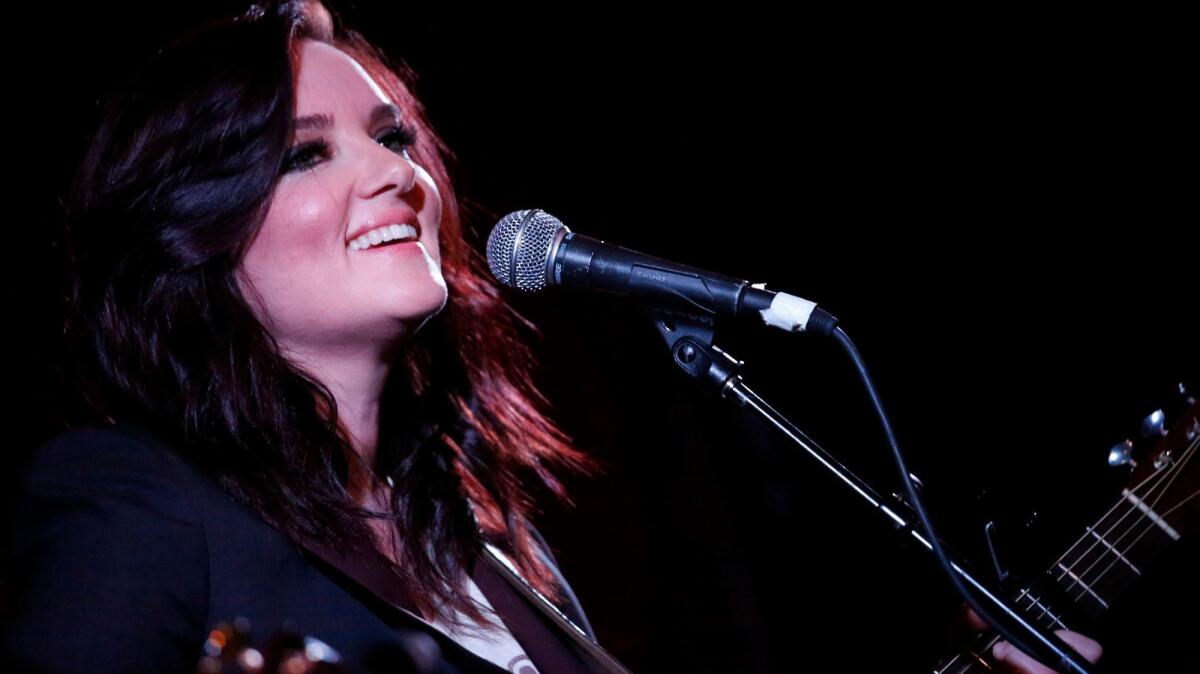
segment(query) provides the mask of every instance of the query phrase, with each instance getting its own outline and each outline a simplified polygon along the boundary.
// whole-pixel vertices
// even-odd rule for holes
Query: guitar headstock
[[[1130,471],[1126,492],[1135,496],[1180,535],[1196,526],[1200,516],[1200,476],[1197,472],[1197,449],[1200,444],[1200,404],[1195,393],[1180,385],[1180,399],[1172,406],[1154,411],[1142,421],[1140,439],[1123,441],[1113,446],[1108,457],[1110,466],[1127,467]]]

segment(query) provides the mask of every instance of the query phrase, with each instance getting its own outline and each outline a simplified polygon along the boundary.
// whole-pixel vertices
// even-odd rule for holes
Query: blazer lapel
[[[391,571],[387,560],[381,553],[369,551],[359,554],[336,551],[312,541],[302,541],[305,550],[315,558],[319,566],[324,566],[366,592],[375,603],[384,606],[403,620],[414,621],[439,636],[439,642],[443,650],[452,649],[457,654],[453,662],[465,664],[464,660],[469,661],[473,667],[463,672],[486,672],[499,674],[507,671],[469,651],[422,618],[414,603],[401,588]]]
[[[349,552],[333,549],[311,540],[305,539],[300,542],[305,549],[347,578],[353,581],[381,601],[408,614],[412,617],[423,621],[415,604],[403,589],[389,567],[386,559],[380,553],[370,550],[363,552]]]
[[[569,645],[587,664],[589,670],[598,674],[632,674],[619,661],[594,641],[591,635],[565,615],[561,608],[531,586],[524,578],[511,560],[495,547],[485,543],[485,550],[480,561],[486,563],[530,604],[548,618],[561,634],[565,636]]]

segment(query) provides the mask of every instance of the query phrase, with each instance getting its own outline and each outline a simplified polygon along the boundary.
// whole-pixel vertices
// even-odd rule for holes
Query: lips
[[[398,207],[375,214],[362,223],[347,236],[346,245],[360,236],[375,228],[392,224],[411,224],[417,231],[418,240],[423,232],[415,211],[406,207]]]

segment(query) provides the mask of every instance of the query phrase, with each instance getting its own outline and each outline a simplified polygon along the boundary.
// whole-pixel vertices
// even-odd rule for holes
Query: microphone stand
[[[715,393],[741,407],[747,407],[778,429],[878,512],[890,520],[897,530],[910,536],[932,553],[934,549],[910,519],[890,507],[869,484],[857,476],[743,383],[738,371],[744,364],[713,344],[714,331],[712,315],[676,311],[655,307],[646,310],[656,329],[667,344],[675,364],[709,393]],[[1089,665],[1055,635],[1047,633],[977,579],[961,564],[952,559],[950,566],[966,585],[974,589],[978,598],[989,610],[1005,616],[1038,652],[1031,655],[1046,663],[1059,663],[1080,674],[1090,674]]]

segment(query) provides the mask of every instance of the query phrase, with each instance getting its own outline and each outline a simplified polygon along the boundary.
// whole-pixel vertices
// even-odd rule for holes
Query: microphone
[[[617,246],[573,232],[557,218],[537,208],[510,212],[496,224],[488,238],[486,254],[491,272],[502,285],[526,293],[538,293],[550,286],[574,287],[621,295],[651,306],[709,317],[747,318],[758,317],[767,325],[791,332],[811,331],[829,336],[837,326],[837,319],[809,300],[785,293],[767,290],[764,284],[752,284],[747,281],[706,271]]]

